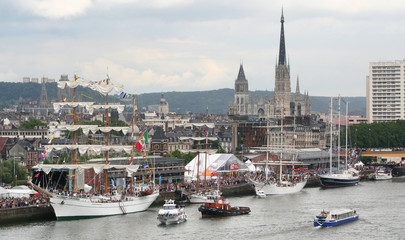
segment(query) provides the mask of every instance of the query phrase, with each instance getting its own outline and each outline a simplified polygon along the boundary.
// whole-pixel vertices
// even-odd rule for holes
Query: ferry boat
[[[209,202],[206,202],[197,209],[202,213],[202,217],[226,216],[229,216],[242,215],[250,213],[250,208],[248,207],[231,207],[229,203],[222,198],[222,200],[219,200],[213,203]]]
[[[188,219],[183,206],[177,206],[174,201],[174,200],[169,199],[171,200],[165,200],[165,204],[163,205],[163,209],[159,210],[157,219],[163,224],[167,225],[172,224],[176,224],[184,222]]]
[[[320,215],[316,216],[314,220],[314,227],[320,226],[321,227],[331,227],[340,225],[346,223],[358,220],[359,216],[356,212],[356,210],[344,209],[340,210],[336,210],[328,212],[322,211]]]

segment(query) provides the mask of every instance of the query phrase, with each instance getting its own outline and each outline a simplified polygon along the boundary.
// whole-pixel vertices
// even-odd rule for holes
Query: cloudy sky
[[[234,87],[240,63],[243,63],[250,90],[274,90],[275,65],[279,44],[281,7],[284,7],[286,46],[287,55],[290,61],[292,90],[295,91],[296,80],[299,75],[301,92],[308,89],[310,95],[321,96],[341,95],[346,96],[365,96],[365,78],[368,73],[369,62],[404,59],[405,33],[405,2],[400,0],[338,0],[334,1],[316,0],[291,1],[245,0],[73,0],[66,1],[53,0],[1,0],[0,8],[0,81],[21,82],[23,77],[46,77],[59,79],[61,74],[68,74],[71,78],[75,74],[89,80],[102,80],[108,73],[113,82],[122,83],[126,92],[136,93],[209,90]]]

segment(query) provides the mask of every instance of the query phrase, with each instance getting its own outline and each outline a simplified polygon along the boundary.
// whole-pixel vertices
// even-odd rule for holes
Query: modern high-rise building
[[[373,62],[369,63],[369,74],[366,78],[366,109],[367,119],[369,123],[378,122],[384,122],[395,121],[400,119],[404,120],[405,118],[405,60],[399,61]]]

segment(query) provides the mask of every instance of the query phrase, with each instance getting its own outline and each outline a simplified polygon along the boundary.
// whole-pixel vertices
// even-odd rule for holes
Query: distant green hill
[[[169,104],[170,111],[174,111],[180,113],[185,113],[189,111],[196,113],[206,113],[207,105],[209,113],[218,114],[226,114],[228,111],[228,105],[234,101],[234,89],[219,89],[219,90],[188,92],[168,92],[164,93],[164,97]],[[365,116],[366,112],[366,97],[347,97],[345,98],[349,103],[349,114],[354,115],[361,115]],[[316,96],[310,96],[312,111],[315,112],[328,112],[330,101],[330,97]],[[141,107],[145,107],[149,105],[158,104],[161,97],[161,93],[147,93],[137,96],[137,105]],[[274,92],[266,91],[255,91],[250,93],[253,100],[256,94],[259,98],[263,97],[264,98],[267,93],[271,97]],[[344,112],[344,105],[342,102],[342,112]],[[334,102],[335,106],[338,103]]]
[[[234,89],[219,89],[217,90],[186,92],[168,92],[164,93],[164,97],[169,104],[170,111],[181,113],[191,112],[196,113],[206,113],[207,105],[209,113],[214,114],[226,114],[228,111],[228,105],[233,102]],[[2,109],[16,103],[20,97],[25,100],[33,99],[39,101],[42,85],[35,83],[22,83],[0,82],[0,109]],[[348,97],[344,99],[349,100],[349,113],[359,115],[365,116],[366,112],[366,97]],[[149,105],[156,105],[160,103],[161,93],[144,93],[136,96],[136,103],[140,109]],[[330,97],[310,96],[312,108],[312,112],[327,112],[329,107]],[[88,88],[78,88],[78,100],[89,101],[104,102],[105,98],[98,93]],[[48,98],[52,100],[57,98],[57,87],[56,83],[47,83],[46,85]],[[270,98],[274,92],[266,91],[255,91],[251,93],[253,100],[256,95],[260,98],[268,94]],[[118,95],[109,97],[109,102],[114,102],[118,101]]]

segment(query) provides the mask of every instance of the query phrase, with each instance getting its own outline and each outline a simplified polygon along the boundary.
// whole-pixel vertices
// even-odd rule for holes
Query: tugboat
[[[163,209],[160,209],[157,218],[161,223],[166,225],[175,224],[181,223],[187,220],[187,218],[186,214],[184,210],[184,206],[179,206],[175,204],[174,200],[169,199],[171,200],[165,200],[165,204],[163,205]]]
[[[202,213],[202,217],[224,216],[229,216],[242,215],[250,213],[250,208],[248,207],[231,207],[229,203],[223,198],[220,200],[218,200],[212,203],[213,202],[206,202],[197,209]]]
[[[320,226],[323,227],[331,227],[340,225],[346,223],[358,220],[359,216],[356,212],[355,210],[350,210],[347,209],[343,210],[336,210],[329,212],[322,211],[320,215],[316,216],[314,220],[314,227]]]

